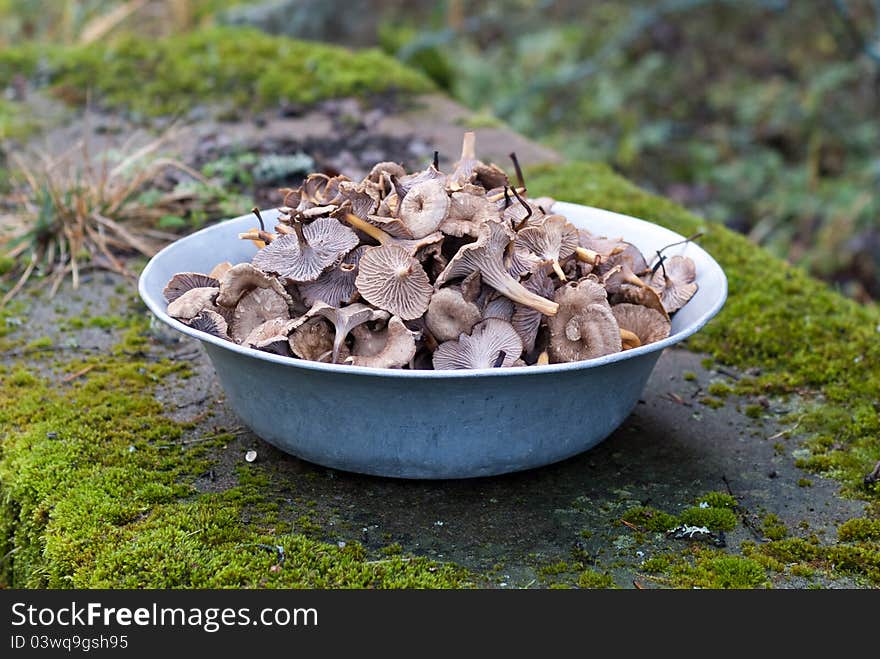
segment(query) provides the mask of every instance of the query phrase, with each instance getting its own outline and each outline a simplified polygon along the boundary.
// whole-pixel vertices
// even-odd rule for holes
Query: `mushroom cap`
[[[671,330],[671,324],[668,318],[656,310],[640,305],[623,303],[611,307],[612,312],[620,328],[634,333],[639,339],[642,345],[652,343],[668,337]]]
[[[572,362],[594,358],[621,351],[622,345],[619,327],[608,303],[605,288],[587,278],[578,283],[572,282],[557,289],[554,300],[559,304],[559,311],[555,316],[548,318],[547,323],[551,337],[548,352],[552,363]]]
[[[357,184],[349,181],[339,183],[339,190],[341,199],[349,203],[351,212],[356,215],[363,218],[373,214],[376,210],[379,204],[380,198],[378,190],[375,185],[369,182]]]
[[[348,360],[354,365],[378,368],[399,368],[409,363],[415,356],[417,348],[415,339],[418,333],[410,331],[399,317],[392,316],[387,326],[381,333],[383,340],[383,344],[380,350],[370,355],[360,355],[356,350]]]
[[[360,295],[368,302],[405,320],[411,320],[419,317],[427,310],[433,290],[427,275],[419,262],[404,248],[394,244],[387,244],[382,246],[368,249],[361,258],[356,283]]]
[[[509,178],[505,171],[492,162],[488,164],[478,161],[473,168],[471,179],[477,184],[487,190],[510,185]]]
[[[236,306],[243,295],[256,288],[264,288],[271,289],[283,297],[290,297],[277,279],[268,275],[250,263],[240,263],[227,270],[220,280],[219,293],[217,297],[217,305],[231,308]]]
[[[272,272],[296,282],[310,282],[318,278],[323,271],[339,262],[343,256],[353,249],[360,242],[354,231],[333,218],[326,217],[318,219],[301,227],[305,243],[301,246],[298,235],[292,234],[284,235],[257,252],[252,261],[253,265],[266,272]]]
[[[526,353],[531,353],[534,349],[537,336],[543,316],[540,312],[523,305],[516,305],[510,322],[521,338]],[[538,295],[550,299],[554,298],[555,287],[552,279],[543,271],[539,270],[523,283],[525,288]]]
[[[267,321],[277,318],[289,320],[289,310],[287,301],[274,290],[267,288],[256,288],[242,297],[235,309],[231,330],[231,336],[235,342],[241,344],[255,328]]]
[[[167,311],[168,315],[181,320],[191,320],[197,316],[203,309],[208,308],[213,310],[213,304],[219,293],[219,289],[215,287],[199,287],[190,289],[183,293],[168,304]]]
[[[470,332],[474,325],[482,319],[480,308],[475,304],[464,299],[460,289],[449,287],[435,292],[431,298],[425,317],[426,327],[439,342],[456,340],[461,334]]]
[[[411,174],[394,178],[396,191],[399,198],[403,198],[414,186],[427,181],[434,180],[438,180],[445,184],[446,180],[446,176],[436,168],[434,167],[432,162],[425,170]]]
[[[508,298],[499,294],[495,294],[487,297],[482,312],[482,319],[496,318],[510,322],[516,305]]]
[[[187,272],[175,274],[168,283],[163,290],[163,294],[167,302],[172,302],[178,298],[184,293],[195,288],[202,288],[219,287],[219,281],[215,278],[211,276],[199,273]]]
[[[332,307],[338,307],[351,301],[357,291],[355,282],[358,271],[358,264],[363,254],[368,248],[367,246],[360,246],[351,251],[338,265],[325,271],[314,282],[305,282],[298,285],[299,290],[304,301],[310,305],[320,300]]]
[[[647,285],[636,285],[628,283],[623,283],[612,294],[609,290],[609,300],[611,304],[616,305],[623,303],[629,303],[641,305],[655,310],[668,319],[668,314],[657,292],[651,287]]]
[[[453,170],[449,177],[450,187],[454,189],[459,188],[470,182],[475,170],[476,166],[481,163],[477,159],[475,153],[475,132],[468,131],[464,133],[460,159],[453,166]]]
[[[207,276],[218,280],[218,284],[219,286],[219,281],[225,274],[229,270],[233,267],[232,263],[228,261],[224,261],[214,266],[214,267]]]
[[[340,308],[334,308],[319,301],[308,311],[307,316],[322,316],[333,324],[335,332],[332,350],[332,363],[336,363],[343,342],[353,328],[362,324],[379,320],[387,320],[390,314],[386,311],[378,310],[364,304],[358,303]]]
[[[556,303],[536,295],[525,288],[507,272],[504,261],[505,252],[512,239],[512,231],[499,222],[488,222],[480,228],[480,237],[474,242],[462,246],[451,260],[448,265],[438,276],[434,285],[440,287],[449,280],[466,276],[477,270],[481,273],[482,281],[517,303],[532,307],[548,315],[556,314],[557,308]]]
[[[288,338],[290,333],[297,325],[298,319],[291,320],[280,317],[271,319],[254,328],[241,344],[243,345],[275,354],[285,355],[289,354]]]
[[[692,259],[682,256],[673,256],[666,259],[663,263],[663,267],[658,269],[654,274],[651,280],[651,286],[659,295],[663,306],[668,313],[672,313],[684,306],[697,291],[698,286],[695,282],[696,276],[695,264]]]
[[[479,236],[479,227],[489,221],[500,221],[500,212],[495,204],[487,199],[485,195],[476,195],[463,190],[452,193],[447,214],[438,228],[443,233],[457,237],[470,236],[475,238]]]
[[[378,183],[382,181],[384,176],[406,177],[406,172],[403,166],[398,163],[389,161],[384,161],[375,164],[367,176],[364,180]]]
[[[302,185],[302,195],[308,199],[311,203],[317,206],[322,206],[330,204],[338,204],[342,201],[339,188],[339,183],[349,181],[348,177],[342,176],[330,177],[322,173],[311,173],[305,180]]]
[[[229,341],[228,328],[228,324],[224,317],[218,313],[209,309],[204,309],[188,323],[190,326],[195,329]]]
[[[572,255],[579,245],[577,229],[562,216],[558,215],[548,215],[540,225],[528,226],[519,231],[516,238],[517,248],[534,254],[545,264],[564,259]]]
[[[329,361],[332,355],[335,332],[331,324],[327,319],[320,316],[309,317],[301,324],[295,328],[289,338],[289,346],[294,355],[305,360],[316,361]],[[348,355],[348,347],[343,343],[340,347],[339,356],[345,359]]]
[[[462,334],[457,341],[448,341],[439,345],[433,356],[434,369],[442,370],[488,368],[495,367],[503,351],[502,367],[512,366],[519,358],[522,352],[522,342],[509,322],[494,318],[490,318],[475,325],[470,335]]]
[[[445,218],[449,207],[449,199],[443,181],[434,179],[415,184],[407,193],[400,204],[398,215],[409,231],[412,238],[422,238],[436,231]]]

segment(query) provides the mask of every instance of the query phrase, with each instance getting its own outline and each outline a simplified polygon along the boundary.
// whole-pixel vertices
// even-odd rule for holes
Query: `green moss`
[[[700,398],[699,402],[704,405],[713,409],[718,409],[724,406],[724,401],[718,398],[708,396]]]
[[[723,398],[731,394],[733,390],[730,386],[725,383],[721,382],[712,382],[707,388],[708,393],[718,397]]]
[[[788,536],[788,529],[779,517],[773,513],[768,513],[763,517],[760,528],[764,536],[771,540],[781,540]]]
[[[845,542],[860,541],[880,541],[880,519],[856,518],[844,522],[838,529],[838,539]]]
[[[750,404],[745,407],[743,411],[746,416],[753,419],[757,419],[761,417],[764,413],[764,409],[761,405],[755,404]]]
[[[607,573],[601,573],[591,569],[587,569],[580,573],[577,584],[580,588],[587,589],[609,589],[618,588],[612,576]]]
[[[657,556],[644,560],[640,567],[642,571],[651,574],[657,574],[666,572],[670,568],[671,562],[669,556]]]
[[[727,508],[716,508],[712,507],[702,508],[697,506],[689,508],[682,512],[679,517],[680,523],[693,526],[704,526],[711,530],[716,531],[721,530],[728,531],[734,529],[738,522],[737,517],[734,512]]]
[[[0,86],[5,86],[16,72],[34,72],[39,62],[57,94],[67,101],[83,103],[89,89],[96,93],[105,105],[153,116],[185,112],[195,106],[207,103],[222,103],[242,111],[267,107],[281,102],[312,103],[331,97],[354,96],[397,90],[420,92],[433,89],[428,79],[377,50],[351,51],[341,47],[268,35],[252,29],[232,28],[212,28],[158,40],[125,36],[113,42],[68,47],[46,46],[39,51],[29,46],[0,51]]]
[[[724,492],[714,491],[710,491],[696,500],[697,505],[704,503],[713,508],[726,508],[733,510],[737,507],[737,503],[733,496]]]
[[[767,578],[765,570],[759,563],[749,558],[729,555],[717,551],[707,550],[695,551],[696,558],[693,562],[683,559],[671,565],[668,570],[671,585],[680,588],[724,589],[751,589],[767,585]]]
[[[661,533],[669,530],[678,525],[678,519],[674,516],[659,510],[645,506],[641,506],[628,509],[622,516],[622,519],[629,523],[647,530]]]
[[[459,587],[471,584],[471,577],[459,568],[409,556],[394,556],[372,562],[357,542],[342,547],[324,543],[281,525],[270,531],[269,523],[277,513],[278,504],[259,495],[251,483],[234,488],[240,496],[196,493],[190,482],[207,468],[207,442],[189,445],[180,442],[187,427],[162,416],[163,407],[151,394],[154,384],[182,371],[178,364],[139,360],[131,347],[144,344],[144,320],[141,315],[121,332],[122,342],[108,353],[63,365],[64,372],[93,366],[87,375],[59,388],[22,366],[0,380],[0,555],[4,556],[0,582],[6,586],[52,588],[285,587]]]
[[[798,410],[799,430],[811,437],[827,433],[837,438],[837,449],[810,447],[817,453],[828,455],[827,472],[843,480],[850,494],[876,496],[880,487],[865,489],[861,479],[880,457],[878,409],[874,406],[880,397],[880,369],[856,366],[880,363],[880,312],[877,308],[858,304],[837,294],[831,288],[753,245],[744,236],[693,215],[671,201],[647,194],[598,163],[574,163],[562,166],[542,165],[526,172],[530,193],[610,209],[663,225],[685,235],[704,231],[699,243],[720,262],[728,278],[729,296],[724,308],[717,317],[686,342],[691,349],[708,353],[711,361],[742,368],[759,367],[762,375],[739,380],[734,387],[738,394],[822,393]],[[746,415],[760,417],[765,411],[759,406],[747,406]]]
[[[798,487],[812,487],[813,483],[811,479],[805,478],[800,478],[797,482]]]
[[[682,375],[682,376],[685,381],[696,381],[698,376],[694,373],[690,371],[685,371]]]

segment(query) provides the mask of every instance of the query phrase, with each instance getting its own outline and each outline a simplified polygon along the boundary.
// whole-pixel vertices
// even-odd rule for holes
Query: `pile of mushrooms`
[[[299,359],[377,368],[458,369],[509,367],[587,360],[658,341],[670,334],[670,319],[697,291],[694,262],[683,256],[665,257],[660,249],[650,264],[636,247],[620,238],[597,237],[551,212],[552,198],[528,198],[516,156],[511,154],[516,171],[515,185],[500,167],[476,159],[473,133],[465,133],[461,157],[449,173],[440,172],[437,159],[424,170],[408,174],[397,162],[379,162],[362,181],[317,173],[309,175],[298,189],[284,189],[284,205],[273,232],[267,231],[259,210],[253,209],[260,226],[239,235],[259,248],[250,263],[220,263],[209,273],[178,272],[164,289],[168,314],[194,328],[247,347]]]

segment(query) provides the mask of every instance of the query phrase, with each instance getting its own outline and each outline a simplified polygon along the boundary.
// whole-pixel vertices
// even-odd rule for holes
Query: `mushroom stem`
[[[545,365],[549,364],[549,355],[547,351],[541,352],[536,361],[536,365]]]
[[[476,158],[475,151],[475,133],[472,131],[464,132],[461,155],[461,160],[472,160]]]
[[[278,233],[284,235],[288,235],[295,232],[291,226],[279,223],[275,228]]]
[[[620,334],[624,349],[638,348],[642,345],[639,337],[635,333],[620,327]]]
[[[392,241],[392,237],[386,232],[381,229],[370,224],[356,215],[348,212],[344,217],[347,222],[353,227],[361,231],[376,240],[381,244],[386,244]]]
[[[511,202],[510,201],[509,191],[508,188],[510,186],[504,186],[504,205],[505,209],[509,207]]]
[[[500,192],[493,195],[487,196],[486,199],[491,202],[495,202],[499,201],[505,197],[505,192]],[[525,188],[514,188],[511,186],[510,190],[514,190],[519,193],[524,193],[526,192]]]
[[[259,222],[261,231],[265,231],[265,225],[259,209],[258,207],[252,208],[252,212],[257,218]]]
[[[434,149],[433,156],[433,167],[438,170],[439,170],[439,151],[435,150]]]
[[[239,239],[252,241],[259,247],[263,247],[272,242],[274,236],[264,231],[255,229],[251,229],[246,232],[238,234]]]
[[[558,277],[562,282],[567,281],[567,278],[560,265],[559,261],[554,259],[552,262],[552,267],[554,271]]]
[[[515,152],[510,152],[509,157],[512,161],[514,166],[518,184],[521,187],[525,189],[525,184],[523,174]]]
[[[507,356],[506,352],[504,350],[500,350],[496,359],[493,364],[493,368],[497,368],[501,367],[505,360]]]
[[[309,245],[304,236],[302,226],[302,222],[299,220],[295,220],[293,223],[293,227],[295,234],[296,232],[297,239],[301,247]]]
[[[515,230],[518,231],[526,225],[528,220],[532,214],[532,209],[520,196],[516,188],[512,188],[514,195],[521,205],[526,209],[527,213],[523,219],[516,225]]]
[[[577,247],[575,250],[576,257],[579,261],[596,265],[600,257],[599,253],[583,247]]]
[[[559,305],[554,302],[532,292],[527,289],[507,273],[499,268],[497,273],[494,268],[486,268],[481,271],[483,280],[503,295],[517,303],[531,308],[551,317],[557,313]]]

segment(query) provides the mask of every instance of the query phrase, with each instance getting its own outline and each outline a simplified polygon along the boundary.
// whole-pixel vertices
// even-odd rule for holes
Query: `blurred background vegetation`
[[[442,89],[479,113],[486,123],[499,121],[576,159],[605,161],[633,180],[750,236],[755,242],[839,287],[843,292],[866,303],[880,298],[880,0],[644,0],[631,2],[514,0],[424,2],[419,0],[275,0],[249,1],[197,0],[0,0],[0,49],[108,42],[130,35],[161,36],[202,30],[212,25],[251,26],[267,32],[357,47],[377,46],[428,75]],[[0,102],[0,136],[12,118],[8,106],[16,93],[13,79]]]

